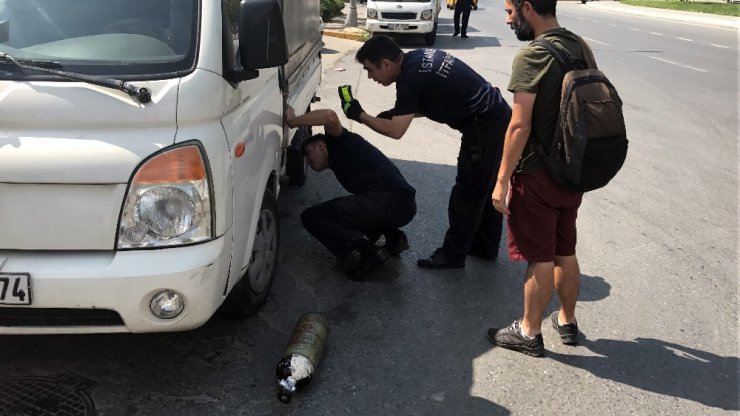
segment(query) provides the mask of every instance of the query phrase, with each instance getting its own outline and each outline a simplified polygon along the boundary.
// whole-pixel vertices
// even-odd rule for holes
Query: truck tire
[[[263,198],[259,214],[250,261],[245,273],[233,288],[218,311],[227,317],[243,318],[253,314],[265,301],[271,288],[277,269],[279,242],[279,220],[276,199],[271,189],[266,189]]]
[[[437,31],[437,24],[436,22],[432,31],[424,35],[424,41],[426,46],[431,46],[435,43]]]
[[[288,184],[294,186],[302,186],[306,181],[308,165],[302,151],[302,142],[312,136],[312,129],[308,126],[298,128],[287,151],[286,160],[286,174],[288,177]]]

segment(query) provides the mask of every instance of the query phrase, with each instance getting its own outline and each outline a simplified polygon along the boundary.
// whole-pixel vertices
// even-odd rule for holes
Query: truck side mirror
[[[279,0],[242,0],[240,6],[239,41],[240,60],[242,67],[250,70],[280,66],[288,62],[288,56],[285,29],[282,12]]]

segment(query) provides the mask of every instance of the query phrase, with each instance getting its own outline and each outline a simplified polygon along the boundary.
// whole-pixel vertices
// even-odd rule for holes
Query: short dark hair
[[[308,146],[317,142],[321,142],[325,144],[326,142],[326,135],[321,133],[314,135],[303,141],[303,142],[301,146],[301,151],[303,155],[305,155],[307,146]]]
[[[374,35],[363,44],[356,54],[355,58],[359,63],[363,64],[366,59],[376,66],[380,66],[381,60],[386,59],[395,62],[402,53],[401,49],[393,39],[385,35]]]
[[[551,15],[555,17],[556,11],[557,0],[512,0],[518,11],[525,2],[529,2],[532,6],[536,13],[541,16]]]

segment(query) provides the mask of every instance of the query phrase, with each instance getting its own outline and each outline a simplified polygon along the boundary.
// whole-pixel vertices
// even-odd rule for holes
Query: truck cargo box
[[[313,93],[317,90],[321,76],[321,50],[323,46],[322,37],[320,29],[320,0],[281,0],[289,58],[288,62],[283,66],[284,82],[283,91],[287,96],[287,103],[298,111],[304,111],[310,104],[314,98]],[[299,143],[292,140],[295,132],[286,132],[283,137],[283,146],[288,146],[291,142],[298,147]],[[303,162],[302,152],[297,157]]]
[[[285,24],[289,55],[289,62],[285,66],[285,75],[289,80],[299,70],[302,64],[306,63],[308,57],[313,55],[317,56],[321,49],[320,16],[320,0],[282,0],[283,12]]]

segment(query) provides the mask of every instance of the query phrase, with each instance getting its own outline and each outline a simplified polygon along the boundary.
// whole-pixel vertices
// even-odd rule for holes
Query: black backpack
[[[544,39],[536,39],[532,44],[544,47],[555,59],[563,70],[564,76],[562,83],[561,101],[555,135],[550,150],[538,145],[535,149],[550,178],[562,187],[575,191],[586,192],[603,187],[614,177],[621,168],[626,158],[628,143],[622,108],[622,102],[615,88],[608,79],[597,67],[591,50],[583,40],[578,37],[583,53],[584,59],[574,59],[567,50],[560,49],[551,42]]]

